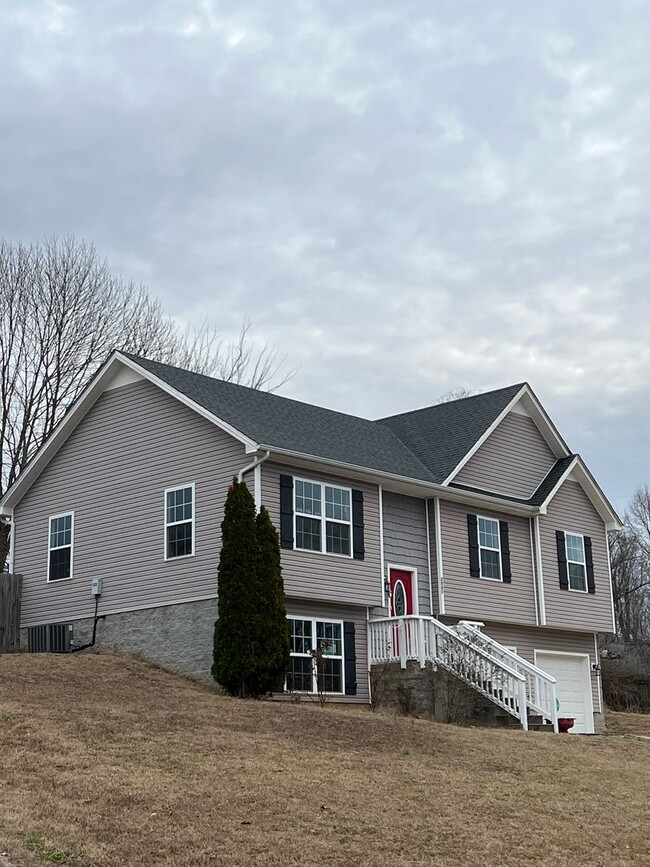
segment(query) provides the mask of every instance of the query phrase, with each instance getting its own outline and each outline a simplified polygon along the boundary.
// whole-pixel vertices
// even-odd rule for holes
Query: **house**
[[[557,715],[575,718],[574,732],[594,732],[603,714],[595,633],[614,630],[607,531],[620,527],[619,519],[581,458],[572,452],[526,383],[373,421],[317,407],[118,352],[109,359],[0,504],[0,514],[12,524],[10,569],[23,575],[22,639],[37,648],[48,624],[65,624],[51,640],[90,643],[95,625],[97,645],[125,647],[195,676],[209,676],[218,590],[216,580],[223,506],[232,476],[245,477],[258,505],[264,503],[281,535],[282,562],[292,647],[287,690],[310,693],[316,689],[310,651],[328,638],[325,689],[340,701],[369,702],[369,667],[397,660],[401,666],[440,664],[526,725],[531,712],[557,727]]]

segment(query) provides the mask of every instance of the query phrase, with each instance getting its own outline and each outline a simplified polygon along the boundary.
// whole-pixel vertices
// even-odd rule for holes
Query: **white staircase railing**
[[[554,731],[558,732],[557,713],[556,679],[552,676],[527,661],[480,630],[483,624],[467,621],[460,621],[455,628],[460,632],[465,634],[475,643],[479,644],[494,657],[523,675],[526,681],[526,695],[528,707],[553,725]]]
[[[374,619],[368,622],[369,661],[371,665],[399,661],[404,668],[408,659],[418,660],[422,668],[429,661],[442,666],[517,719],[526,731],[528,727],[528,708],[525,676],[465,635],[433,618],[413,616]]]

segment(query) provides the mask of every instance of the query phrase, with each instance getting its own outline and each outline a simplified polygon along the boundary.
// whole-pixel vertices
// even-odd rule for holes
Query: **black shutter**
[[[355,629],[355,622],[349,622],[345,621],[343,625],[344,639],[344,663],[345,695],[357,695],[356,669]]]
[[[281,547],[286,548],[293,549],[294,545],[293,526],[293,477],[288,475],[280,475],[280,529]]]
[[[467,514],[468,539],[469,551],[470,575],[473,577],[480,577],[480,568],[478,538],[478,525],[477,516],[473,514]]]
[[[363,491],[352,489],[352,515],[353,525],[352,529],[353,535],[353,558],[359,560],[364,560],[365,556],[364,537]]]
[[[560,588],[563,590],[568,590],[569,588],[567,563],[565,541],[565,535],[563,531],[557,530],[556,533],[556,541]]]
[[[592,541],[590,537],[584,536],[585,557],[586,561],[587,586],[588,592],[595,595],[595,585],[594,570],[592,548]]]
[[[501,553],[502,578],[504,583],[511,583],[512,579],[509,542],[509,530],[508,523],[504,521],[499,521]]]

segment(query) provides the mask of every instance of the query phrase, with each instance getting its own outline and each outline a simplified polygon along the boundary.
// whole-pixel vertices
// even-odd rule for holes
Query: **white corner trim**
[[[384,529],[383,506],[383,488],[381,484],[378,487],[379,524],[380,550],[381,589],[382,607],[386,608],[386,590],[385,586],[386,578],[384,544]]]
[[[526,391],[525,384],[516,395],[511,400],[502,411],[494,420],[479,439],[475,443],[443,482],[443,486],[447,486],[471,459],[517,403]]]
[[[596,678],[598,699],[599,713],[603,712],[602,678],[602,672],[594,672],[592,669],[591,676]],[[600,658],[598,650],[597,633],[594,633],[594,662],[598,667],[600,663]]]
[[[613,587],[609,541],[608,531],[606,528],[605,533],[605,544],[607,560],[608,574],[610,599],[611,601],[612,623],[612,633],[616,633],[616,617],[613,594]]]
[[[432,568],[431,557],[430,531],[429,518],[429,499],[424,499],[425,509],[426,534],[427,550],[427,565],[428,573],[429,595],[429,603],[430,613],[432,617],[434,616],[433,593]]]
[[[438,583],[439,612],[440,616],[445,614],[444,581],[444,574],[442,544],[441,512],[440,505],[440,498],[436,497],[434,501],[435,534],[436,542],[436,560]]]
[[[533,584],[536,625],[540,626],[539,596],[538,589],[538,580],[536,554],[536,548],[534,538],[534,528],[532,516],[529,520],[529,536],[531,560],[533,575]]]
[[[541,544],[541,537],[539,520],[539,516],[535,515],[532,520],[533,520],[535,535],[535,541],[536,569],[538,584],[538,590],[540,625],[544,626],[547,624],[546,615],[544,587],[543,562]]]

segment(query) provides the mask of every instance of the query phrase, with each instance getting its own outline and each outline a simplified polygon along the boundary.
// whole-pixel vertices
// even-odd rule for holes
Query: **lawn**
[[[0,660],[0,848],[8,851],[12,864],[134,865],[430,865],[490,867],[560,865],[647,865],[650,861],[647,808],[650,801],[650,742],[620,737],[582,737],[464,728],[332,706],[231,700],[131,658],[105,653],[98,655],[4,655]]]

